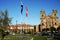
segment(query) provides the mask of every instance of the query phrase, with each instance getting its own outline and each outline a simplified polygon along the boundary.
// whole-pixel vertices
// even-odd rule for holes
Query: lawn
[[[29,34],[21,34],[11,35],[12,34],[5,36],[4,40],[31,40],[33,37],[33,40],[47,40],[47,38],[42,36],[36,36]],[[1,39],[1,38],[0,37],[0,39]]]
[[[42,36],[34,36],[34,40],[47,40],[47,38]]]

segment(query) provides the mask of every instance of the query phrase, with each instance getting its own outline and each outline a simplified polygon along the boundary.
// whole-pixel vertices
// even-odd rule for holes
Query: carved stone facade
[[[40,13],[40,20],[41,24],[40,22],[41,26],[40,25],[41,29],[41,30],[45,28],[49,28],[53,26],[53,27],[57,28],[59,26],[60,22],[58,19],[58,13],[56,9],[53,9],[51,13],[48,15],[47,16],[44,10],[41,10]]]

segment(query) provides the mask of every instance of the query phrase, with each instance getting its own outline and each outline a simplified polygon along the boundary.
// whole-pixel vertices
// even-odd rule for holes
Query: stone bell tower
[[[44,10],[41,10],[40,12],[40,16],[41,28],[41,32],[42,30],[42,29],[46,27],[46,15]]]
[[[53,9],[52,12],[53,16],[52,14],[53,21],[53,25],[56,29],[58,26],[58,13],[56,9]]]
[[[58,19],[58,14],[56,9],[53,9],[52,11],[53,17],[54,19]]]

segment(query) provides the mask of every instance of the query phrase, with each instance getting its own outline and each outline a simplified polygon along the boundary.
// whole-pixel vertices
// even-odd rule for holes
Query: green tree
[[[11,22],[11,20],[8,16],[8,11],[6,9],[4,15],[3,13],[4,17],[3,21],[4,29],[5,30],[7,30],[10,22]]]
[[[2,31],[1,30],[2,30],[3,22],[3,12],[1,10],[0,13],[0,35]]]
[[[51,35],[52,36],[54,32],[53,31],[57,32],[56,31],[56,28],[54,27],[50,27]]]
[[[54,27],[50,27],[51,32],[52,31],[56,31],[56,28]]]
[[[45,27],[43,30],[42,28],[42,32],[47,30],[46,29]]]
[[[2,40],[5,38],[1,35],[3,35],[4,31],[7,31],[10,23],[11,23],[11,18],[8,17],[8,11],[6,9],[4,13],[1,11],[0,12],[0,32],[1,36],[0,34],[1,38],[2,36],[1,40]]]
[[[60,24],[57,28],[57,31],[60,31]]]
[[[49,28],[46,28],[46,31],[49,31]]]

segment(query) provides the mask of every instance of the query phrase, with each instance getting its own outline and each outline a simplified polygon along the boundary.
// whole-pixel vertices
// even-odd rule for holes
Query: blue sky
[[[36,25],[40,24],[40,10],[43,9],[45,10],[46,14],[47,15],[52,12],[52,9],[56,8],[58,11],[58,16],[60,20],[60,15],[59,17],[60,13],[60,0],[22,0],[24,8],[23,9],[23,14],[22,16],[21,14],[21,9],[20,2],[22,1],[18,0],[0,0],[0,10],[4,11],[3,12],[7,9],[9,14],[9,17],[12,18],[12,24],[16,24],[16,20],[17,20],[17,24],[21,24],[21,21],[23,23],[35,25],[38,24]],[[26,6],[28,6],[28,17],[26,17]],[[21,15],[22,17],[21,19]]]

